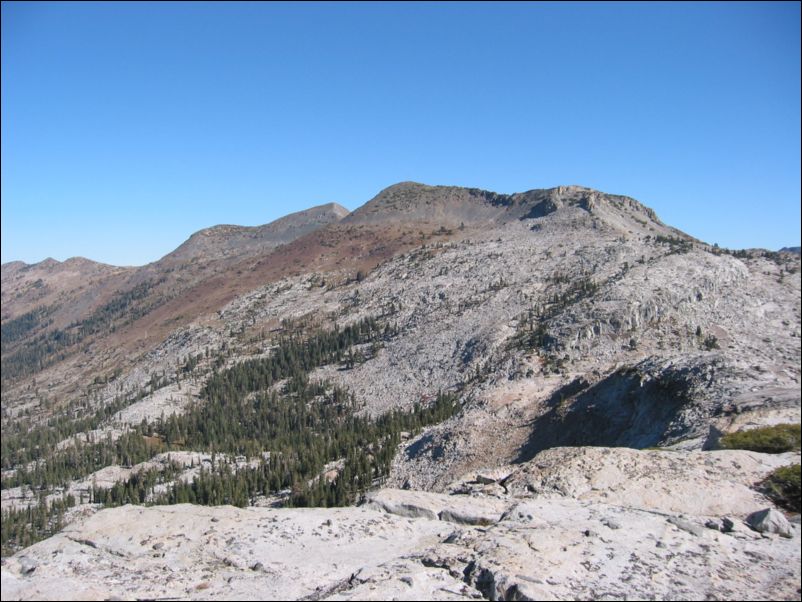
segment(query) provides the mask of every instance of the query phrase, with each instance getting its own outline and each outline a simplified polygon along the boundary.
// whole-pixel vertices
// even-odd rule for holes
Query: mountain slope
[[[4,509],[39,503],[30,485],[41,478],[24,471],[42,454],[46,467],[70,458],[74,469],[65,490],[84,502],[70,516],[90,511],[89,495],[118,500],[190,501],[203,490],[206,503],[279,504],[342,503],[377,485],[447,492],[462,475],[514,466],[540,467],[556,446],[672,448],[703,464],[723,433],[749,426],[800,421],[800,259],[794,254],[717,249],[662,223],[652,211],[634,199],[573,186],[504,195],[471,189],[403,183],[386,189],[347,217],[311,231],[286,244],[239,258],[245,231],[233,230],[230,248],[216,240],[223,230],[187,242],[186,257],[204,257],[209,273],[178,259],[155,287],[163,300],[110,333],[93,335],[86,353],[74,354],[4,388]],[[214,496],[207,480],[191,490],[179,484],[211,474],[230,493]],[[604,452],[626,464],[646,452]],[[746,479],[733,464],[725,465],[734,480]],[[479,491],[473,493],[504,495],[502,485]],[[34,438],[42,444],[36,454],[24,447]],[[50,425],[68,406],[72,418]],[[112,466],[92,463],[103,455]],[[50,489],[53,501],[65,494]]]
[[[119,267],[99,263],[80,257],[75,257],[62,262],[50,258],[35,264],[26,264],[20,261],[3,264],[0,280],[2,292],[2,318],[3,322],[20,316],[38,307],[44,306],[49,307],[59,303],[66,297],[75,296],[82,300],[76,303],[75,316],[80,312],[79,306],[89,304],[91,297],[96,296],[105,287],[133,272],[133,268]]]
[[[2,265],[3,315],[3,372],[4,388],[10,395],[18,378],[46,371],[44,378],[54,394],[73,396],[97,377],[122,369],[125,353],[111,356],[116,350],[128,351],[126,344],[149,330],[139,322],[173,299],[179,299],[194,286],[228,270],[232,265],[268,254],[275,249],[317,229],[338,222],[348,211],[334,202],[291,214],[264,226],[252,227],[218,226],[198,232],[174,251],[158,261],[138,268],[119,268],[76,257],[61,263],[51,259],[31,266],[16,262]],[[154,344],[168,331],[151,327],[147,344]],[[175,313],[168,317],[170,330],[180,325]],[[76,355],[78,350],[94,350],[89,357]],[[15,390],[28,388],[25,382],[20,382]]]
[[[581,360],[583,354],[592,354],[579,370],[605,370],[620,359],[649,358],[648,352],[702,348],[705,336],[714,336],[729,344],[728,327],[720,326],[721,302],[737,311],[721,293],[734,287],[738,303],[757,303],[776,287],[765,275],[759,251],[735,259],[662,224],[652,211],[634,200],[574,186],[506,195],[468,189],[404,183],[388,188],[340,222],[317,228],[285,245],[261,253],[254,249],[341,215],[343,210],[328,205],[279,220],[269,227],[253,230],[214,229],[197,234],[161,262],[174,265],[139,303],[158,300],[139,317],[106,336],[92,339],[95,350],[109,350],[81,360],[90,364],[81,372],[74,363],[42,374],[44,382],[64,382],[65,372],[89,380],[118,366],[111,353],[123,348],[127,354],[145,352],[178,328],[193,323],[206,324],[218,333],[243,328],[235,312],[224,310],[227,303],[251,312],[248,293],[284,279],[320,278],[328,286],[303,292],[295,308],[312,314],[316,307],[340,307],[350,321],[397,300],[409,329],[404,337],[415,349],[439,331],[448,347],[470,345],[475,349],[455,366],[451,357],[420,357],[407,367],[406,389],[376,381],[373,391],[364,387],[364,396],[380,408],[388,394],[374,389],[382,386],[398,400],[420,397],[442,386],[454,386],[459,376],[501,345],[520,344],[522,315],[536,311],[541,324],[537,352],[549,383],[551,366]],[[790,277],[778,287],[777,308],[792,308],[798,279]],[[759,327],[758,316],[744,328],[735,326],[741,344]],[[775,279],[795,268],[791,257],[774,264]],[[361,295],[360,308],[349,308],[344,299],[358,289]],[[372,364],[341,377],[350,381],[379,367]],[[204,270],[196,266],[230,261],[225,270]],[[358,271],[379,270],[361,284],[354,281]],[[147,267],[151,283],[158,275],[159,262]],[[581,283],[593,285],[594,291],[573,289]],[[791,310],[790,323],[798,322],[798,311]],[[423,249],[403,258],[397,255],[417,248]],[[254,257],[237,259],[248,248]],[[783,355],[794,360],[793,348]],[[194,258],[180,264],[179,257]]]

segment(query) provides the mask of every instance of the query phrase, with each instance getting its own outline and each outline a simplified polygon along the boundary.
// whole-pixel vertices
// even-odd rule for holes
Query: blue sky
[[[80,256],[120,265],[141,265],[165,255],[198,229],[221,223],[258,225],[312,205],[335,201],[353,210],[388,185],[404,180],[484,188],[506,193],[565,184],[579,184],[635,197],[653,208],[664,221],[708,242],[732,248],[793,246],[800,243],[800,3],[440,4],[2,3],[2,262]]]

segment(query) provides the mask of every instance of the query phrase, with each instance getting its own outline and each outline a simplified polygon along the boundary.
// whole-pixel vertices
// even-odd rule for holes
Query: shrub
[[[802,504],[800,498],[800,489],[801,467],[799,463],[778,468],[772,472],[760,485],[762,490],[778,505],[790,510],[797,512],[802,511]]]
[[[713,335],[708,335],[703,342],[705,349],[709,351],[715,349],[719,349],[720,347],[718,343],[717,337]]]
[[[742,449],[765,453],[780,453],[800,449],[800,424],[779,424],[777,425],[730,433],[722,437],[719,444],[722,449]]]

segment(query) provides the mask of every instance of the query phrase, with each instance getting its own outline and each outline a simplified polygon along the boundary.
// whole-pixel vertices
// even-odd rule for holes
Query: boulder
[[[771,533],[778,534],[784,537],[793,538],[793,529],[791,525],[782,513],[773,508],[767,508],[750,514],[747,518],[746,521],[749,526],[756,531],[762,533]]]

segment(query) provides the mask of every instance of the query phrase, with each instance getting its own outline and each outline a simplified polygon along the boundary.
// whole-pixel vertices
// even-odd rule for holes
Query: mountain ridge
[[[206,540],[207,526],[193,534],[192,557],[204,564],[180,589],[236,598],[247,590],[229,590],[223,572],[240,570],[261,592],[295,592],[317,598],[382,590],[394,596],[421,582],[421,597],[591,598],[610,585],[607,568],[621,567],[621,597],[655,597],[654,580],[626,581],[633,570],[669,576],[662,559],[645,567],[630,551],[700,545],[700,554],[741,571],[756,554],[771,553],[760,595],[783,597],[798,575],[798,535],[754,483],[799,459],[794,450],[778,457],[755,452],[715,451],[726,434],[761,425],[800,423],[802,312],[799,255],[758,250],[731,251],[708,245],[663,223],[652,210],[632,198],[571,186],[505,195],[474,189],[403,183],[386,189],[342,220],[332,205],[305,233],[288,227],[290,241],[244,239],[257,231],[222,225],[192,238],[184,256],[134,269],[102,270],[91,279],[62,267],[3,271],[2,376],[4,548],[12,552],[48,534],[63,516],[67,531],[15,554],[3,567],[4,598],[30,596],[46,572],[75,582],[72,560],[87,540],[91,556],[103,564],[110,524],[124,554],[157,559],[159,572],[182,560],[154,527],[164,515],[206,524],[210,511],[183,502],[258,506],[214,517],[226,522],[225,550]],[[279,538],[299,558],[349,546],[349,536],[333,536],[331,549],[318,538],[387,521],[380,512],[399,516],[398,529],[424,538],[410,543],[403,580],[396,583],[388,565],[369,564],[372,553],[392,550],[392,540],[366,540],[348,571],[309,576],[311,588],[296,588],[298,580],[265,583],[271,553],[249,561],[242,517],[271,522],[264,542]],[[125,581],[115,596],[174,597],[175,587],[143,588],[128,580],[141,564],[127,562],[113,571]],[[698,562],[682,569],[697,571],[693,589],[660,588],[665,597],[724,596]],[[753,515],[771,516],[789,542],[780,547],[756,534]],[[563,542],[552,549],[526,539],[532,528],[544,530],[543,516],[554,517],[548,536]],[[567,567],[563,582],[532,590],[552,561]],[[567,577],[585,571],[590,554],[601,578],[586,590]],[[363,507],[293,512],[278,505],[348,505],[365,495]],[[560,547],[583,551],[567,564]],[[145,512],[142,501],[171,507]],[[28,507],[46,519],[29,522]],[[215,583],[192,590],[200,577]]]
[[[49,257],[32,265],[17,259],[2,264],[3,271],[17,270],[34,266],[56,268],[60,266],[86,263],[115,268],[143,268],[154,264],[192,259],[194,244],[203,239],[214,239],[218,246],[226,247],[225,237],[257,239],[277,232],[275,239],[265,241],[268,248],[286,243],[315,229],[337,222],[364,224],[399,219],[417,222],[445,221],[452,226],[455,220],[483,221],[495,219],[509,220],[526,216],[533,217],[553,211],[558,205],[576,205],[592,213],[598,202],[613,202],[620,208],[624,206],[661,226],[665,226],[652,208],[629,196],[609,193],[581,185],[562,185],[513,193],[499,193],[483,189],[448,185],[431,185],[413,181],[403,181],[386,187],[352,212],[335,202],[326,203],[288,214],[268,223],[256,226],[245,226],[233,224],[217,224],[194,232],[181,244],[161,258],[141,266],[117,266],[78,256],[59,261]],[[444,194],[448,196],[439,214],[436,209],[424,210],[420,206],[431,206],[432,198],[441,201]],[[453,206],[455,201],[468,201],[463,215]],[[674,228],[669,229],[676,234],[696,240],[693,236]],[[296,235],[279,231],[283,228],[296,228]],[[797,247],[785,247],[779,251],[796,252]],[[302,222],[309,218],[318,220],[308,224]],[[471,204],[480,206],[471,208]]]
[[[9,320],[51,303],[58,296],[60,303],[51,313],[50,328],[63,328],[87,318],[107,306],[134,294],[138,297],[135,323],[121,326],[107,346],[140,350],[169,334],[170,330],[217,310],[254,287],[306,271],[332,272],[340,279],[368,272],[397,254],[432,241],[458,240],[494,228],[527,224],[530,229],[550,228],[551,235],[568,236],[575,232],[604,228],[624,239],[659,239],[682,245],[704,244],[660,221],[654,211],[628,196],[606,194],[583,186],[561,186],[506,195],[478,189],[404,182],[388,187],[352,213],[332,202],[299,212],[259,227],[217,226],[197,232],[175,250],[158,261],[139,268],[103,268],[102,264],[78,262],[105,271],[100,288],[77,279],[66,287],[43,285],[41,280],[10,284],[10,274],[20,270],[3,268],[3,320]],[[51,264],[56,272],[70,264]],[[144,298],[137,290],[149,289]],[[254,234],[256,239],[242,240]]]
[[[221,234],[252,234],[251,238],[257,237],[261,234],[278,233],[280,241],[285,242],[294,237],[281,231],[282,227],[292,227],[303,230],[305,226],[313,226],[315,222],[308,224],[303,223],[305,219],[316,220],[320,226],[341,219],[350,213],[348,209],[335,202],[329,202],[285,215],[265,224],[254,226],[244,226],[232,224],[219,224],[199,230],[193,233],[182,243],[178,247],[161,258],[140,266],[119,266],[102,262],[79,256],[74,256],[62,261],[49,257],[37,262],[29,263],[19,260],[14,260],[1,264],[4,271],[10,270],[29,269],[34,267],[45,268],[57,268],[61,266],[72,266],[94,264],[116,268],[141,268],[160,261],[175,254],[194,239],[208,237],[217,237]],[[325,219],[330,215],[331,219]]]
[[[189,261],[200,255],[205,255],[235,257],[245,255],[255,250],[268,250],[281,244],[285,244],[313,230],[339,221],[350,213],[346,208],[336,203],[328,203],[291,213],[261,226],[245,226],[220,224],[194,232],[184,243],[154,263],[163,263]]]

